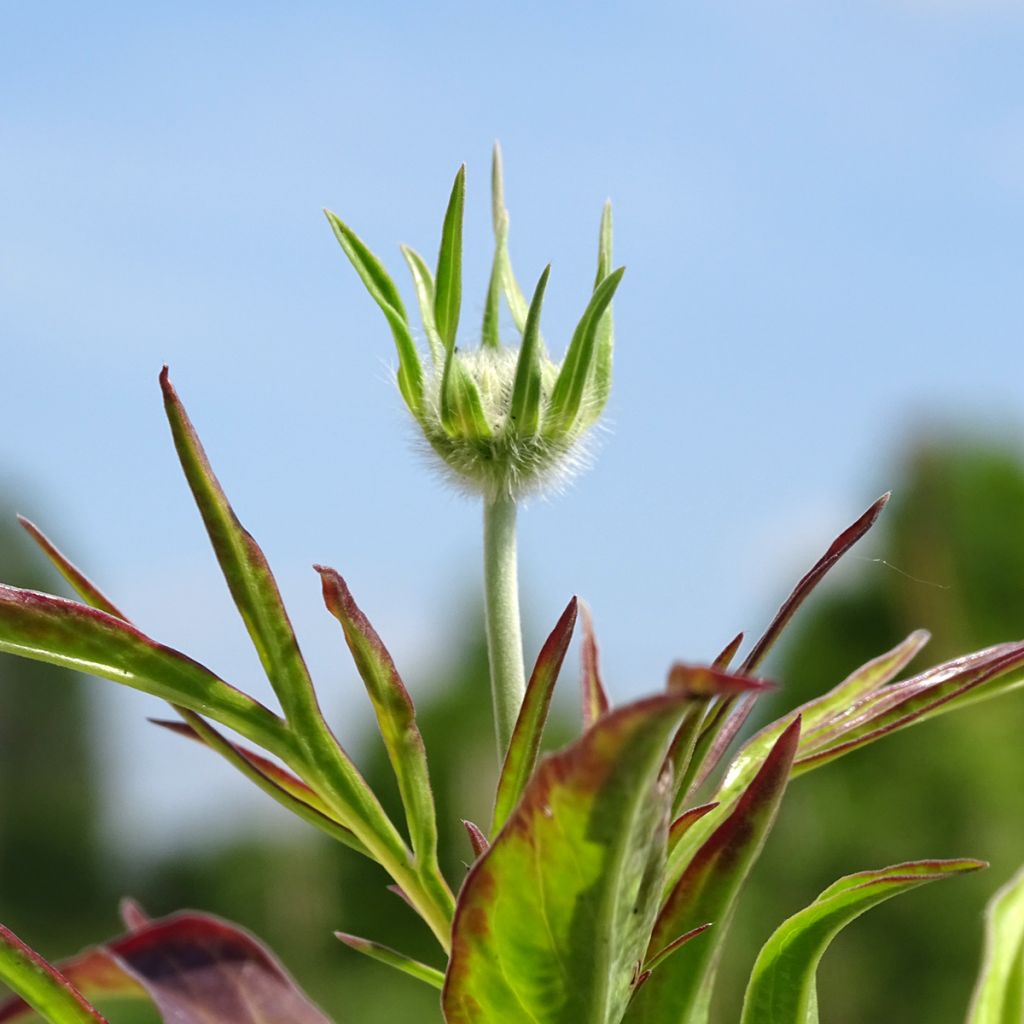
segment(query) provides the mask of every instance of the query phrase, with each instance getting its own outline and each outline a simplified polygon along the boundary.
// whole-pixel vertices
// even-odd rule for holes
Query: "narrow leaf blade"
[[[335,937],[348,947],[370,958],[387,965],[420,981],[438,990],[443,986],[444,976],[442,971],[425,964],[389,947],[367,939],[341,932],[335,932]]]
[[[611,389],[613,362],[614,336],[613,311],[610,303],[598,320],[595,335],[595,362],[593,374],[593,403],[585,412],[584,423],[589,424],[597,420],[606,405]],[[594,289],[612,272],[612,208],[609,200],[603,208],[599,232],[598,259]]]
[[[455,178],[444,220],[435,278],[434,318],[439,335],[446,349],[454,349],[460,315],[462,294],[462,250],[463,216],[465,196],[465,165],[461,165]]]
[[[425,332],[435,367],[443,365],[444,359],[444,345],[438,332],[434,316],[435,287],[432,272],[423,257],[409,246],[402,245],[401,251],[410,270]]]
[[[610,704],[600,673],[599,652],[590,611],[586,604],[581,603],[582,634],[581,653],[581,683],[583,727],[585,732],[590,727],[609,710]]]
[[[1013,878],[994,895],[986,909],[985,945],[981,968],[965,1024],[1017,1024],[1024,1019],[1024,869],[1020,869]]]
[[[542,343],[540,339],[540,319],[544,296],[550,272],[550,263],[542,273],[534,292],[527,317],[514,380],[509,417],[510,432],[526,436],[535,434],[539,426],[542,389],[541,370]]]

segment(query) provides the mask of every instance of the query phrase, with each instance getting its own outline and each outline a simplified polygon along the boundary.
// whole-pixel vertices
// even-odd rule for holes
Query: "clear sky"
[[[0,7],[0,484],[3,500],[42,522],[156,638],[181,647],[240,685],[265,693],[177,469],[158,400],[157,371],[166,360],[241,517],[266,547],[343,738],[362,696],[309,564],[337,565],[394,652],[413,692],[440,662],[478,592],[479,508],[436,484],[418,456],[388,375],[393,353],[387,328],[335,243],[319,210],[328,205],[350,222],[404,280],[398,242],[432,253],[453,172],[468,162],[467,281],[462,344],[472,344],[490,259],[487,182],[491,141],[504,143],[514,262],[524,282],[553,261],[544,332],[554,349],[565,341],[587,298],[601,202],[615,202],[617,259],[629,267],[616,304],[618,366],[598,464],[565,495],[526,509],[521,542],[531,649],[574,591],[593,605],[610,687],[620,699],[659,687],[672,658],[707,659],[738,629],[758,630],[805,565],[894,478],[895,457],[909,433],[936,422],[979,426],[1024,442],[1024,62],[1024,7],[1009,0],[939,0],[646,3],[39,3]],[[159,839],[243,804],[227,770],[143,724],[156,703],[95,682],[118,738],[108,755],[123,801],[115,825]],[[862,561],[845,571],[887,571]]]

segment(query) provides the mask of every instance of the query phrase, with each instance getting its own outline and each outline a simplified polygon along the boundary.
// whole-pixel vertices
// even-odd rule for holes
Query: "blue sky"
[[[389,332],[335,244],[319,210],[328,205],[349,221],[400,276],[399,241],[432,253],[453,171],[465,160],[470,173],[463,344],[472,343],[489,265],[487,178],[491,141],[504,144],[514,260],[525,282],[553,261],[544,331],[554,349],[567,337],[587,297],[601,202],[615,202],[617,260],[629,266],[617,303],[616,384],[597,466],[561,498],[534,502],[522,516],[521,548],[532,643],[575,591],[593,605],[611,689],[621,698],[658,687],[672,658],[707,659],[739,628],[757,630],[807,563],[894,478],[896,454],[909,435],[933,424],[965,424],[1024,442],[1022,237],[1024,232],[1024,11],[1018,4],[968,0],[808,3],[69,4],[8,4],[0,17],[0,302],[1,497],[47,526],[148,630],[259,693],[262,685],[180,479],[159,405],[156,374],[166,360],[241,517],[266,547],[342,736],[353,736],[360,693],[309,566],[318,560],[338,566],[392,648],[414,692],[440,662],[478,588],[479,508],[436,483],[418,455],[389,376]],[[234,781],[144,725],[151,701],[102,686],[102,702],[121,738],[108,756],[122,798],[111,825],[162,838],[217,814]],[[887,571],[861,560],[845,572]]]

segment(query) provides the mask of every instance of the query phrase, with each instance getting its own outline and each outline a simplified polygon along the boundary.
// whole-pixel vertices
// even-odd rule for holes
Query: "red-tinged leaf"
[[[72,601],[0,584],[0,650],[89,674],[107,678],[210,716],[261,746],[284,757],[295,752],[281,719],[261,704],[227,684],[203,666],[175,650],[157,643],[119,618]]]
[[[581,671],[582,711],[584,732],[588,729],[603,715],[609,710],[609,701],[600,675],[598,646],[596,642],[591,614],[586,604],[582,603],[580,607],[582,626]]]
[[[685,795],[689,797],[693,796],[716,769],[750,716],[756,703],[756,693],[737,698],[727,698],[721,705],[722,714],[719,720],[718,727],[703,734],[700,739],[708,742],[700,744],[701,755],[698,769],[693,775]]]
[[[713,925],[709,922],[694,928],[678,937],[648,959],[645,965],[645,971],[648,975],[670,956],[688,942],[705,932],[705,931]]]
[[[0,980],[19,996],[0,1008],[0,1021],[11,1021],[36,1011],[53,1024],[106,1024],[105,1020],[86,1000],[67,976],[50,964],[4,926],[0,925]]]
[[[150,997],[165,1021],[177,1024],[330,1024],[326,1018],[301,991],[270,952],[252,936],[232,924],[208,915],[185,912],[150,922],[70,961],[66,969],[83,981],[83,987],[93,998],[130,995]],[[0,1022],[16,1021],[26,1012],[20,1000],[0,1008]]]
[[[121,920],[128,932],[136,932],[148,927],[152,920],[137,901],[129,897],[123,897],[119,903],[118,910]]]
[[[46,555],[63,577],[86,604],[115,617],[128,621],[128,617],[121,612],[85,574],[59,550],[56,546],[36,525],[26,518],[18,515],[18,521]]]
[[[694,824],[710,812],[714,810],[719,806],[719,802],[710,802],[686,810],[672,821],[669,830],[668,844],[669,850],[673,849]]]
[[[463,819],[463,826],[465,827],[474,855],[478,858],[488,851],[490,845],[489,841],[481,829],[471,821]]]
[[[490,835],[495,836],[509,817],[520,798],[535,767],[555,685],[574,630],[577,614],[577,600],[574,596],[570,601],[542,648],[530,678],[499,777]]]
[[[712,663],[712,668],[722,671],[727,671],[744,640],[744,634],[741,630],[719,654]]]
[[[402,972],[439,990],[443,987],[444,976],[442,971],[414,959],[385,945],[363,938],[338,931],[334,936],[348,947],[368,957]]]
[[[328,609],[341,625],[345,639],[374,708],[380,732],[398,784],[414,852],[422,869],[427,872],[446,890],[437,860],[437,835],[436,814],[424,743],[416,721],[414,705],[391,657],[379,636],[354,600],[345,581],[335,570],[322,566],[314,566],[321,578],[324,601]],[[449,891],[444,897],[450,915],[454,908],[454,901]]]
[[[663,963],[631,1003],[624,1024],[676,1024],[680,1021],[704,1021],[717,963],[738,896],[772,826],[788,780],[792,762],[799,743],[800,722],[797,718],[782,734],[751,783],[731,808],[722,807],[705,815],[702,821],[712,823],[715,829],[686,860],[684,871],[671,886],[653,929],[648,953],[650,957],[677,938],[707,921],[716,923],[708,939],[694,945],[687,956],[672,957]],[[690,847],[698,828],[692,828],[674,852]]]
[[[668,741],[682,712],[686,698],[665,695],[623,706],[602,717],[581,739],[563,751],[542,760],[516,808],[487,853],[471,868],[457,902],[451,957],[442,1000],[447,1024],[613,1024],[620,1020],[645,953],[662,883],[670,789],[662,768]]]
[[[756,670],[796,611],[824,577],[846,552],[873,526],[890,498],[890,493],[886,492],[867,511],[836,538],[826,552],[802,578],[776,614],[765,632],[743,662],[742,671],[749,672]]]

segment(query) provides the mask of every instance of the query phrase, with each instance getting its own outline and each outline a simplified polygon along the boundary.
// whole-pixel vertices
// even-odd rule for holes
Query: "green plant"
[[[716,969],[741,890],[764,843],[790,780],[914,723],[1016,687],[1024,680],[1024,644],[1001,644],[894,682],[928,639],[919,631],[795,712],[752,735],[719,771],[765,684],[756,674],[778,636],[820,580],[871,527],[887,502],[885,495],[837,538],[801,581],[736,669],[741,633],[710,666],[673,665],[664,692],[612,709],[601,680],[594,633],[586,612],[572,599],[524,679],[515,565],[515,512],[518,496],[571,469],[609,394],[613,340],[610,302],[623,273],[611,268],[611,211],[602,216],[596,286],[560,365],[548,358],[539,330],[547,269],[527,304],[511,270],[498,154],[493,184],[496,245],[479,352],[458,349],[465,172],[459,171],[446,214],[436,271],[406,248],[432,362],[424,369],[399,292],[380,262],[349,227],[327,214],[340,243],[389,323],[398,349],[398,388],[425,439],[450,474],[483,497],[486,615],[500,771],[490,827],[465,823],[475,859],[456,898],[438,865],[436,820],[425,752],[411,701],[389,653],[336,571],[318,566],[326,607],[335,616],[370,698],[399,788],[406,828],[393,823],[324,719],[269,565],[228,504],[165,368],[160,379],[174,444],[228,585],[279,702],[280,713],[256,702],[196,662],[146,636],[31,523],[23,523],[81,599],[81,603],[0,585],[0,649],[112,679],[169,701],[179,720],[160,724],[209,746],[290,811],[380,866],[438,940],[439,966],[427,965],[367,939],[337,933],[344,944],[439,989],[446,1024],[700,1024],[708,1019]],[[154,921],[126,902],[124,935],[53,968],[6,930],[0,932],[0,975],[21,997],[0,1008],[0,1022],[35,1011],[54,1023],[103,1020],[86,999],[107,995],[149,998],[166,1020],[318,1024],[326,1020],[257,941],[224,921],[189,912]],[[817,1020],[814,971],[832,936],[866,909],[902,891],[984,866],[968,859],[914,862],[844,877],[777,929],[752,968],[743,1024],[802,1024]],[[993,902],[983,971],[968,1024],[1008,1024],[1024,1014],[1020,880]],[[580,617],[583,735],[562,751],[540,759],[541,740],[556,680]],[[500,346],[497,323],[502,296],[522,337],[517,350]],[[259,748],[251,751],[222,734],[219,724]]]

